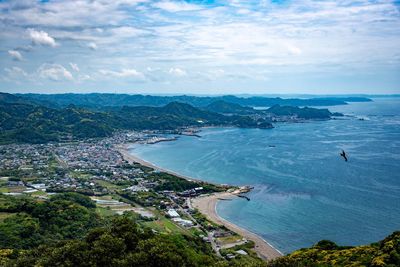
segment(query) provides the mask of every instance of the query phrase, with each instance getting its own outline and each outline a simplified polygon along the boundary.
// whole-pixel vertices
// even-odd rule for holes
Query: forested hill
[[[180,266],[215,267],[263,267],[265,262],[252,256],[239,256],[233,260],[227,261],[216,256],[210,247],[201,238],[183,233],[159,233],[146,226],[139,216],[129,212],[121,216],[116,215],[105,216],[98,212],[96,205],[89,197],[75,193],[61,193],[42,200],[26,196],[18,197],[7,196],[0,193],[0,214],[4,216],[0,217],[0,266],[17,267],[41,266],[46,267],[60,266],[93,267],[109,267],[113,266],[130,267],[176,267]]]
[[[24,94],[18,95],[28,99],[36,101],[40,101],[45,105],[55,105],[51,107],[65,107],[71,104],[87,107],[96,108],[107,106],[163,106],[169,103],[174,102],[186,103],[196,107],[204,107],[216,101],[223,101],[236,104],[243,106],[260,107],[269,107],[274,105],[299,106],[323,106],[344,105],[348,102],[372,101],[370,99],[362,97],[354,98],[356,97],[332,97],[301,99],[300,98],[286,99],[278,97],[274,98],[260,97],[238,97],[229,95],[225,96],[204,97],[183,95],[179,96],[159,96],[149,95],[107,94],[91,93],[93,94]]]
[[[48,199],[40,200],[29,197],[16,197],[0,194],[0,212],[5,215],[5,219],[0,219],[0,266],[83,266],[87,267],[102,266],[140,266],[155,267],[168,266],[229,267],[317,267],[340,266],[362,266],[375,267],[382,266],[393,267],[400,266],[400,232],[395,232],[381,241],[370,245],[351,247],[341,247],[330,241],[321,241],[312,247],[299,250],[270,262],[264,262],[249,256],[241,256],[229,261],[217,257],[207,245],[199,238],[176,233],[159,234],[137,222],[137,217],[127,214],[122,216],[102,217],[96,210],[96,205],[89,197],[74,193],[65,193],[52,196]]]
[[[298,119],[310,120],[317,119],[328,119],[334,116],[344,116],[340,113],[332,113],[327,109],[318,109],[318,108],[286,106],[275,105],[267,109],[255,109],[251,107],[244,107],[237,104],[227,102],[223,101],[216,101],[205,107],[203,109],[214,112],[223,114],[252,115],[275,117],[295,117]]]
[[[22,98],[6,94],[1,94],[3,101],[0,100],[0,144],[17,142],[40,143],[51,141],[72,140],[83,138],[89,138],[110,136],[115,130],[173,130],[180,127],[195,126],[208,126],[213,125],[258,128],[271,128],[272,124],[262,119],[256,119],[246,116],[228,116],[199,109],[183,103],[173,102],[163,107],[125,107],[110,109],[104,109],[104,111],[91,110],[73,105],[63,108],[51,108],[34,103]]]
[[[206,110],[218,113],[233,114],[253,114],[257,111],[254,108],[250,107],[245,107],[238,104],[227,102],[222,100],[218,100],[218,101],[213,102],[205,107],[203,108]]]
[[[299,250],[278,259],[268,264],[268,267],[289,267],[293,266],[300,267],[306,267],[319,266],[323,267],[328,266],[365,266],[376,267],[381,266],[392,267],[396,267],[400,266],[400,232],[395,232],[379,242],[368,245],[353,247],[348,247],[338,246],[333,242],[326,240],[318,242],[315,246]]]
[[[332,113],[327,109],[318,109],[306,107],[301,108],[297,107],[287,106],[274,105],[265,111],[266,113],[270,113],[279,116],[297,116],[298,118],[305,119],[327,119],[331,117],[332,116],[343,116],[343,114],[339,113]]]
[[[123,95],[96,95],[100,97],[110,96],[106,106],[98,106],[94,108],[78,105],[82,102],[77,100],[77,105],[71,104],[65,107],[45,99],[40,100],[0,92],[0,144],[19,142],[38,143],[53,141],[66,141],[87,138],[104,137],[112,135],[116,130],[173,130],[184,127],[197,126],[231,126],[245,128],[273,128],[271,122],[276,117],[303,119],[328,119],[332,116],[341,114],[333,114],[326,109],[305,108],[275,105],[266,110],[257,110],[251,107],[221,100],[213,102],[204,107],[195,107],[189,104],[174,101],[162,106],[113,106],[114,97]],[[70,95],[74,97],[91,95]]]

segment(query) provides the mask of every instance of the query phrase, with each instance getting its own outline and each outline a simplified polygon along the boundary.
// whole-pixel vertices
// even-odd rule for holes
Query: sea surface
[[[395,230],[400,230],[400,98],[376,98],[374,102],[356,103],[343,106],[328,107],[332,111],[338,111],[350,115],[340,120],[318,121],[303,123],[284,123],[276,124],[274,129],[255,129],[215,128],[205,129],[200,133],[201,138],[183,136],[173,142],[164,142],[151,145],[136,145],[131,149],[131,153],[159,166],[186,175],[208,181],[227,184],[254,186],[254,190],[248,194],[250,201],[240,198],[229,201],[220,201],[216,208],[220,216],[263,237],[282,252],[287,253],[303,247],[308,247],[323,239],[333,240],[341,245],[353,245],[366,244],[380,240]],[[345,162],[339,155],[342,149],[346,151],[349,161]]]

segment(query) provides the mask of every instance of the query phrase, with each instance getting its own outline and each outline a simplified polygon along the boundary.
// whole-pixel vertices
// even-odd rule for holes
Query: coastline
[[[167,169],[163,168],[162,168],[140,158],[129,153],[129,146],[133,144],[132,143],[130,144],[120,144],[115,146],[116,150],[120,152],[124,159],[131,163],[135,162],[147,167],[151,168],[155,170],[167,173],[187,180],[192,181],[205,182],[202,180],[183,175]],[[212,184],[214,184],[210,182],[206,183]]]
[[[255,245],[254,249],[258,256],[265,260],[270,260],[284,255],[280,251],[275,248],[268,242],[258,235],[240,227],[224,219],[217,214],[216,207],[218,201],[225,199],[230,199],[236,197],[239,192],[222,192],[209,195],[196,197],[191,199],[191,204],[195,207],[210,220],[218,224],[223,225],[232,231],[237,233],[247,239],[253,241]],[[136,162],[159,171],[165,172],[187,180],[194,181],[204,182],[204,181],[183,175],[177,173],[157,166],[151,163],[129,153],[129,146],[132,144],[125,144],[121,145],[116,145],[116,149],[121,153],[124,159],[131,163]]]
[[[233,192],[222,192],[220,193],[216,193],[209,195],[196,197],[191,200],[193,206],[196,208],[210,220],[215,223],[223,225],[232,231],[235,232],[249,240],[253,241],[255,245],[254,249],[258,256],[266,260],[271,260],[284,255],[264,239],[258,235],[248,230],[242,228],[224,219],[217,214],[216,208],[218,201],[230,199],[236,197],[237,193]]]

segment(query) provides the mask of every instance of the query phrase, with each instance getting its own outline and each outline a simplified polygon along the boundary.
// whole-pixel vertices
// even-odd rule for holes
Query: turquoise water
[[[159,166],[190,176],[208,181],[238,185],[250,185],[256,187],[249,195],[251,201],[238,198],[232,201],[219,202],[217,209],[220,216],[262,236],[281,251],[287,253],[299,248],[309,246],[322,239],[330,239],[342,245],[352,245],[365,244],[379,240],[395,230],[400,230],[400,99],[376,99],[371,103],[358,103],[330,108],[333,110],[364,117],[364,121],[354,117],[346,119],[292,124],[275,124],[276,128],[271,130],[224,128],[215,128],[203,130],[200,138],[192,137],[181,137],[178,141],[133,147],[132,153]],[[339,155],[342,148],[348,153],[349,161],[345,162]]]

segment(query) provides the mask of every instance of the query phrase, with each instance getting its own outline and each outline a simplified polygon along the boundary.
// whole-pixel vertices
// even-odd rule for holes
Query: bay
[[[374,102],[354,103],[343,106],[328,107],[332,111],[338,111],[352,116],[343,119],[302,123],[285,123],[275,124],[275,128],[270,130],[227,128],[210,128],[201,130],[201,138],[183,136],[173,142],[164,142],[151,145],[136,145],[132,148],[131,153],[160,167],[202,180],[226,184],[254,186],[254,190],[248,194],[250,201],[239,198],[232,201],[218,202],[217,210],[220,216],[263,237],[284,253],[312,245],[319,240],[328,239],[343,245],[353,245],[366,244],[380,240],[395,230],[400,230],[400,98],[376,98]],[[345,162],[339,155],[342,149],[346,151],[349,161]]]

